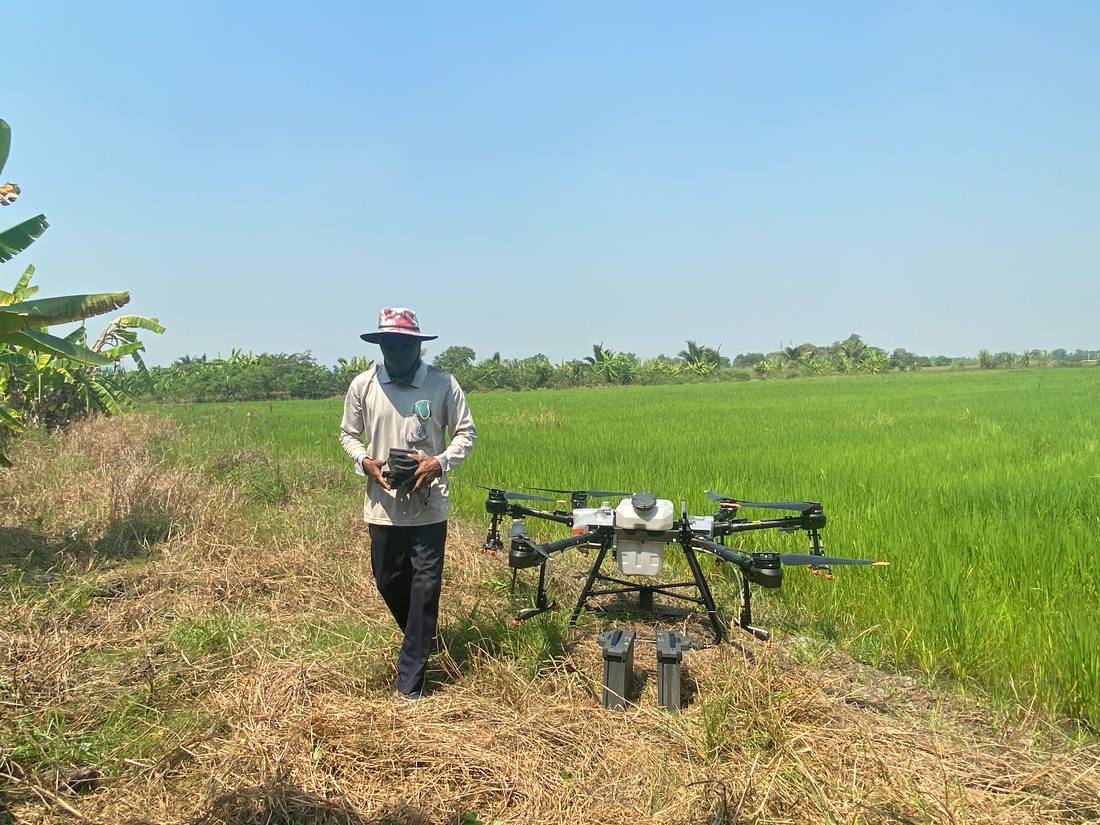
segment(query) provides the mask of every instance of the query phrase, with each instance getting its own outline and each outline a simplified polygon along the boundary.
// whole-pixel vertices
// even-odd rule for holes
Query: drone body
[[[543,489],[545,492],[570,493],[572,510],[539,510],[516,501],[556,501],[550,498],[486,487],[489,492],[485,508],[492,518],[483,549],[494,554],[503,548],[498,526],[503,518],[510,515],[508,561],[513,570],[513,586],[519,569],[540,567],[535,606],[519,611],[515,620],[522,621],[556,607],[546,599],[546,564],[553,554],[573,548],[598,551],[570,619],[574,624],[590,598],[621,593],[638,593],[641,609],[652,611],[654,595],[661,595],[703,606],[718,642],[725,638],[725,629],[696,554],[703,553],[737,566],[741,577],[740,628],[765,641],[770,634],[752,624],[750,584],[774,589],[782,585],[783,566],[805,566],[832,579],[831,565],[883,565],[887,562],[824,556],[820,533],[827,520],[819,502],[757,502],[724,497],[708,491],[707,495],[719,505],[714,515],[689,516],[684,501],[677,519],[673,502],[646,492],[632,494],[601,491]],[[786,554],[752,551],[725,545],[728,537],[745,532],[773,529],[786,533],[804,531],[810,540],[809,554]],[[653,581],[663,572],[666,548],[678,544],[692,573],[692,581],[661,583]],[[532,541],[522,521],[529,516],[571,527],[570,537],[542,544]],[[755,520],[738,516],[743,507],[787,511],[798,514]],[[588,497],[624,496],[614,509],[607,500],[598,508],[587,507]],[[614,557],[618,573],[631,581],[605,574],[601,568],[609,552]]]
[[[657,499],[647,492],[623,499],[613,510],[608,502],[599,508],[573,508],[572,535],[579,535],[597,527],[614,529],[614,542],[612,549],[619,571],[625,575],[655,577],[662,573],[666,540],[664,536],[673,528],[675,513],[673,501]],[[640,506],[634,502],[642,496]]]

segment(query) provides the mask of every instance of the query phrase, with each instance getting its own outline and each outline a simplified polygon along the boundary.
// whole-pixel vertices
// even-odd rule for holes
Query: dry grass
[[[693,823],[774,822],[1076,822],[1100,819],[1100,749],[1094,741],[1072,744],[1024,713],[1010,728],[976,708],[905,679],[856,666],[839,651],[796,659],[790,646],[737,643],[688,654],[690,706],[678,716],[656,710],[653,655],[642,645],[635,656],[640,695],[625,714],[598,708],[600,662],[592,625],[570,633],[561,616],[511,629],[501,563],[477,554],[478,535],[458,525],[451,532],[445,587],[442,652],[433,660],[432,697],[414,706],[392,701],[392,657],[398,643],[365,566],[365,537],[352,512],[330,519],[302,499],[285,502],[262,531],[235,490],[190,470],[158,465],[148,447],[168,426],[160,419],[132,416],[78,426],[63,440],[27,442],[12,471],[0,471],[0,560],[5,608],[0,628],[0,822],[221,823],[509,822]],[[303,521],[312,525],[305,533],[279,529]],[[558,589],[575,587],[564,570]]]

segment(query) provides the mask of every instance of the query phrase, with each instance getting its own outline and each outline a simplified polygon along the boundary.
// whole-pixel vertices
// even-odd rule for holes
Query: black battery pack
[[[700,647],[700,645],[672,630],[658,630],[656,636],[657,664],[657,682],[658,704],[669,711],[680,711],[682,706],[681,688],[683,651]]]
[[[606,631],[597,638],[603,652],[603,706],[608,709],[623,710],[632,684],[635,630],[617,628]]]

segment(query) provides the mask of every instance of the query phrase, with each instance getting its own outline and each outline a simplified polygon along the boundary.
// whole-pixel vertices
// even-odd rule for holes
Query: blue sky
[[[0,214],[4,226],[44,210],[52,227],[35,246],[0,271],[5,286],[34,262],[43,294],[129,289],[133,311],[160,316],[169,332],[147,342],[151,362],[164,363],[181,354],[310,350],[324,363],[372,349],[358,341],[383,305],[412,305],[439,343],[471,345],[479,354],[581,356],[596,342],[646,355],[678,351],[688,337],[733,353],[805,341],[828,342],[857,331],[873,343],[928,353],[1100,346],[1100,94],[1100,3],[517,4],[181,3],[9,4],[3,12],[6,66],[0,113],[13,127],[13,150],[4,177],[22,184],[23,199]]]

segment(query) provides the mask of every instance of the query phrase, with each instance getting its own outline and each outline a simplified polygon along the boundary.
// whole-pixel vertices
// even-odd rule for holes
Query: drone
[[[672,501],[658,498],[653,493],[528,488],[541,493],[569,494],[571,509],[537,509],[535,502],[566,503],[561,499],[476,484],[488,492],[485,507],[491,518],[482,550],[494,556],[505,550],[500,525],[509,517],[507,561],[512,570],[513,591],[519,571],[538,567],[537,587],[534,605],[516,613],[516,624],[556,608],[546,592],[546,565],[554,555],[572,549],[595,555],[569,621],[574,626],[591,598],[637,592],[640,610],[653,612],[655,594],[702,606],[708,617],[716,644],[728,639],[700,562],[700,554],[712,556],[719,563],[732,564],[740,574],[740,628],[763,642],[770,640],[770,632],[753,624],[750,585],[773,589],[781,587],[785,566],[807,566],[813,573],[832,579],[834,566],[885,566],[888,562],[825,555],[820,534],[827,521],[821,503],[808,501],[755,501],[729,497],[707,490],[705,495],[718,506],[712,515],[688,515],[686,502],[681,500],[678,518]],[[809,553],[784,553],[749,550],[727,543],[740,534],[768,530],[807,534]],[[690,570],[693,580],[659,584],[668,546],[679,546]],[[571,536],[540,544],[528,535],[524,521],[530,517],[568,526]],[[742,514],[754,510],[783,511],[783,515],[757,519]],[[609,575],[602,570],[610,555],[619,575]],[[589,499],[602,500],[600,507],[589,507]],[[613,508],[609,501],[617,496],[621,500]]]

